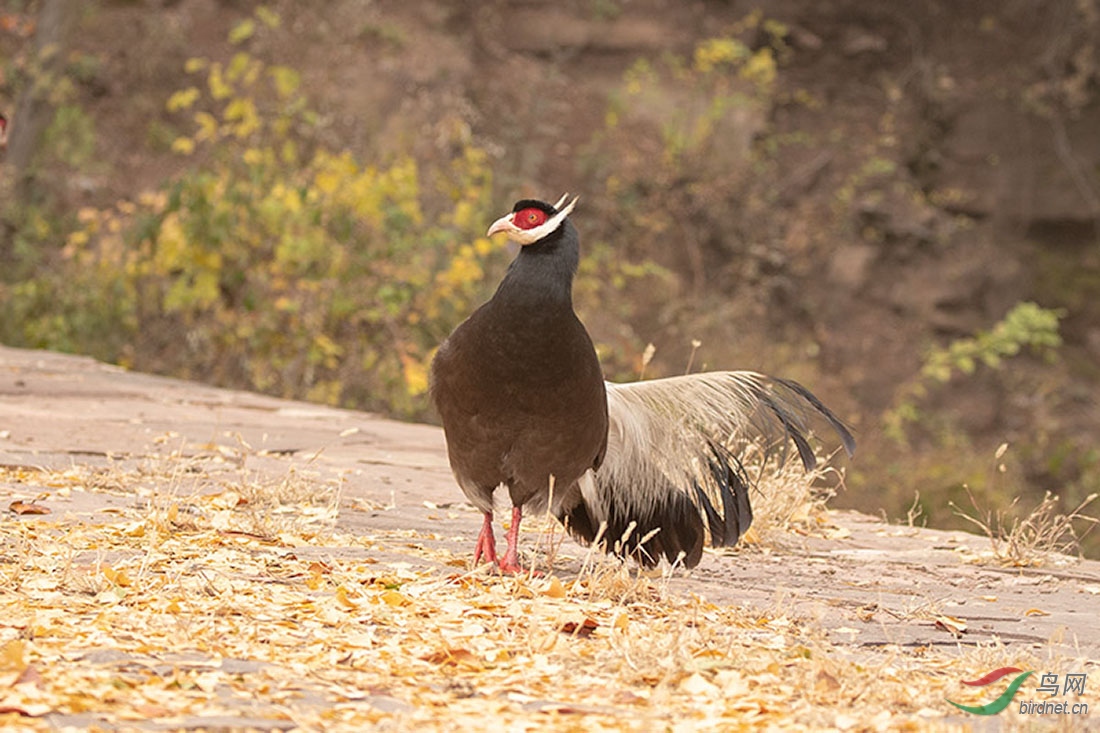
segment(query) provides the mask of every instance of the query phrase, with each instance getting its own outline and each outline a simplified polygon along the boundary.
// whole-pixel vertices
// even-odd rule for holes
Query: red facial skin
[[[513,224],[518,228],[524,230],[530,230],[546,222],[548,218],[547,214],[540,209],[534,208],[527,208],[514,213],[512,220]]]

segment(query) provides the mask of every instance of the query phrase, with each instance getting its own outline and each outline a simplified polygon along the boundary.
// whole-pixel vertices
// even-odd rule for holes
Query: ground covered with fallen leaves
[[[944,698],[975,705],[989,700],[988,690],[960,690],[959,682],[1005,666],[1070,669],[1075,660],[1044,658],[995,644],[946,651],[931,647],[856,649],[834,644],[815,623],[781,606],[720,605],[670,588],[667,574],[646,575],[595,553],[564,569],[550,565],[541,577],[499,577],[485,568],[469,569],[469,556],[430,546],[416,531],[386,530],[354,535],[336,527],[340,482],[292,470],[278,480],[267,479],[217,455],[200,460],[162,460],[125,468],[78,466],[66,471],[0,468],[0,482],[8,491],[0,551],[0,727],[29,730],[166,728],[170,729],[435,730],[643,730],[756,729],[925,730],[966,725]],[[91,495],[108,508],[91,516],[49,508],[48,496],[77,507]],[[534,523],[524,542],[540,542],[552,530]],[[1058,723],[1073,728],[1088,722],[1082,718]]]

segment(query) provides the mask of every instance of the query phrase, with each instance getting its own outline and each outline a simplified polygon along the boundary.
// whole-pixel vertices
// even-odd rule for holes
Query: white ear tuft
[[[575,196],[572,201],[565,206],[565,208],[561,208],[561,203],[565,201],[569,194],[565,194],[555,207],[559,212],[556,217],[564,218],[570,214],[579,200],[579,196]]]

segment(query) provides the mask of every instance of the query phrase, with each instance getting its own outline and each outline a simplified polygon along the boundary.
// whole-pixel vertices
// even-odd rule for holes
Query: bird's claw
[[[497,569],[501,574],[508,575],[520,575],[526,572],[518,562],[508,562],[502,561],[497,563]]]
[[[530,574],[531,577],[542,577],[543,573],[534,569],[525,570],[519,562],[517,554],[512,552],[506,552],[504,558],[497,563],[497,570],[503,575],[523,575]]]
[[[495,538],[493,532],[491,520],[491,514],[487,514],[481,531],[477,539],[474,555],[473,563],[475,568],[483,557],[489,563],[498,564],[498,559],[495,546]]]
[[[498,558],[495,551],[495,548],[492,542],[487,543],[483,543],[479,540],[474,553],[473,563],[475,568],[483,558],[488,563],[495,564],[499,564]]]
[[[522,516],[519,507],[514,507],[512,525],[507,534],[507,549],[503,557],[498,559],[492,523],[492,512],[484,513],[483,525],[476,542],[473,563],[475,568],[483,558],[488,563],[492,563],[501,575],[522,575],[528,572],[524,570],[519,561],[517,547],[519,526]],[[533,577],[541,577],[543,574],[533,569],[529,573]]]

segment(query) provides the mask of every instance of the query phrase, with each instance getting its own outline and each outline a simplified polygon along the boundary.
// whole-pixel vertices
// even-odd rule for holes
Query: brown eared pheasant
[[[502,232],[522,246],[492,298],[455,329],[438,350],[431,367],[431,398],[442,420],[450,464],[461,490],[485,516],[474,554],[474,564],[483,558],[508,574],[522,572],[517,549],[522,513],[549,509],[575,537],[652,567],[663,559],[690,568],[698,564],[707,538],[713,546],[734,545],[751,524],[750,484],[734,447],[755,439],[794,444],[807,471],[815,467],[816,457],[808,442],[809,419],[816,415],[833,427],[850,456],[855,442],[847,427],[809,391],[795,382],[746,371],[709,372],[623,384],[605,382],[591,338],[573,310],[572,287],[579,260],[579,235],[569,217],[577,201],[564,196],[555,204],[523,199],[489,228],[488,235]],[[494,492],[505,487],[513,510],[504,557],[497,556],[493,526]]]

